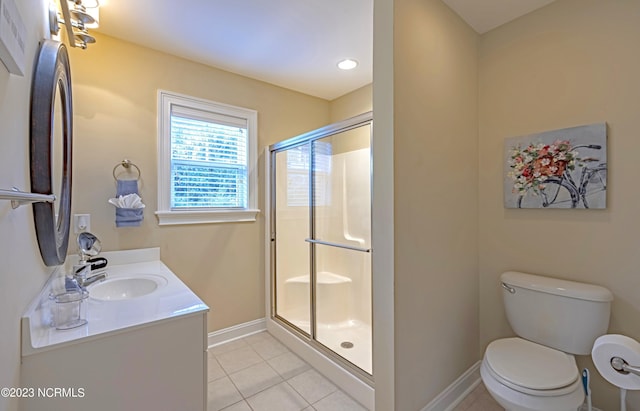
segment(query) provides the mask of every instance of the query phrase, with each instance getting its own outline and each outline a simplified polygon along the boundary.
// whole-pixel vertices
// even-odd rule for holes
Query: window
[[[255,111],[159,90],[159,125],[158,129],[159,149],[158,217],[160,225],[242,221],[256,221],[257,186],[256,168],[257,158],[257,115]]]
[[[291,207],[302,206],[310,206],[309,201],[309,173],[310,163],[309,144],[299,146],[286,150],[287,160],[287,206]],[[331,144],[327,142],[316,141],[313,143],[314,155],[314,169],[315,185],[314,206],[327,206],[331,204],[331,182],[332,150]]]

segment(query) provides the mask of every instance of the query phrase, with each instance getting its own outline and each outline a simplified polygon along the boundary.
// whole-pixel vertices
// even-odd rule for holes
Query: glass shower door
[[[371,345],[371,206],[370,125],[360,127],[312,142],[313,156],[313,207],[312,232],[315,290],[315,339],[322,344],[368,373],[372,374]]]
[[[366,378],[372,375],[371,260],[371,120],[362,116],[354,123],[343,122],[277,144],[271,147],[271,224],[272,316],[307,338],[310,345],[321,350]]]
[[[275,225],[278,235],[274,237],[276,273],[275,279],[275,314],[307,335],[311,335],[311,282],[310,247],[306,241],[310,228],[310,171],[311,165],[310,142],[287,150],[275,152],[275,170],[274,181],[276,182],[274,195]]]

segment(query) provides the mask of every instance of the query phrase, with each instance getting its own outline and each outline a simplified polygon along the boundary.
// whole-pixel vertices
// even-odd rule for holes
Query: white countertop
[[[31,304],[22,318],[22,355],[24,356],[91,339],[102,338],[110,334],[182,316],[206,312],[209,308],[165,265],[159,260],[159,248],[133,250],[102,253],[100,256],[108,259],[109,263],[106,270],[109,279],[121,277],[134,277],[138,275],[160,275],[168,282],[150,294],[128,300],[110,301],[97,300],[89,296],[85,303],[87,324],[70,330],[57,330],[51,326],[51,303],[48,296],[54,281],[53,277],[62,275],[54,272],[51,279]]]

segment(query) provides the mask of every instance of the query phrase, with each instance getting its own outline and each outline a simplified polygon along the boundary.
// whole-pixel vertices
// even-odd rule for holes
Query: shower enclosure
[[[276,144],[269,147],[270,186],[269,193],[270,213],[269,224],[271,283],[271,318],[313,347],[365,380],[372,380],[371,251],[371,154],[372,114],[366,113],[361,115]]]

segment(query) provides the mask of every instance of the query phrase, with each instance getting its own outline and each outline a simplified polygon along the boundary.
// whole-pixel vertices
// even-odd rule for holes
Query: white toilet
[[[506,338],[493,341],[487,347],[481,367],[481,377],[487,389],[497,402],[508,411],[576,411],[583,402],[584,396],[580,372],[577,367],[574,355],[589,355],[596,338],[606,333],[608,328],[612,293],[604,287],[516,272],[506,272],[501,275],[503,299],[508,320],[513,330],[520,337]]]

